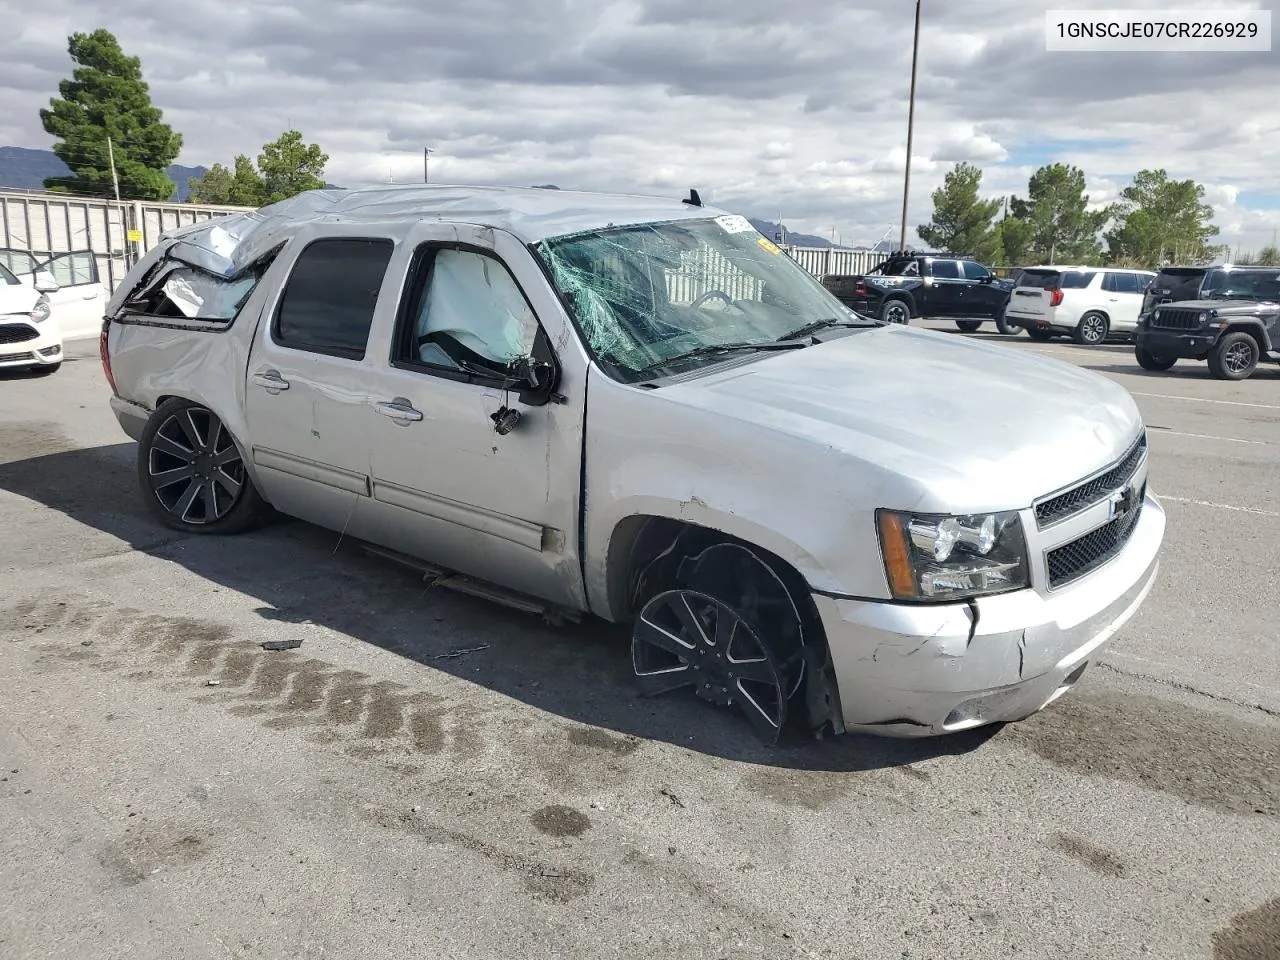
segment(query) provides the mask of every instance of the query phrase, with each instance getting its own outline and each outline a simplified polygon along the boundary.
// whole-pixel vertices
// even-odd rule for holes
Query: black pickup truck
[[[954,319],[959,329],[966,332],[976,331],[984,321],[994,320],[1001,333],[1016,333],[1019,327],[1006,324],[1004,314],[1014,283],[996,276],[986,267],[970,259],[938,254],[899,253],[892,256],[866,275],[827,275],[822,278],[823,285],[846,305],[857,312],[890,322],[907,324],[912,318],[928,317]]]
[[[1206,360],[1212,377],[1228,380],[1242,380],[1252,375],[1261,359],[1280,361],[1280,267],[1211,266],[1163,268],[1148,289],[1135,334],[1135,357],[1140,366],[1151,371],[1167,371],[1180,359]]]

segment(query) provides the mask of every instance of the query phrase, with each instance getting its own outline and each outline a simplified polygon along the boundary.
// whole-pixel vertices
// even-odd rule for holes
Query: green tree
[[[1106,235],[1109,258],[1114,262],[1132,263],[1154,268],[1169,263],[1202,263],[1211,261],[1219,250],[1208,242],[1220,231],[1212,224],[1213,208],[1203,202],[1204,187],[1192,180],[1171,181],[1164,169],[1139,171],[1114,208],[1116,223]]]
[[[328,157],[317,144],[305,144],[301,132],[292,130],[284,133],[277,139],[264,145],[255,166],[247,155],[237,155],[232,169],[216,163],[204,177],[190,181],[190,202],[258,207],[283,200],[305,191],[324,187],[323,173]]]
[[[926,244],[937,249],[974,257],[983,262],[990,262],[997,251],[992,221],[1001,204],[1000,199],[984,201],[977,198],[983,174],[981,168],[962,162],[945,175],[943,186],[933,192],[932,197],[934,207],[931,223],[917,226],[917,233]]]
[[[1030,255],[1039,262],[1048,264],[1063,263],[1095,264],[1102,260],[1098,235],[1111,215],[1109,208],[1093,211],[1088,210],[1089,198],[1085,191],[1085,174],[1080,168],[1060,163],[1043,166],[1032,175],[1028,184],[1028,199],[1013,198],[1011,205],[1012,214],[1027,225],[1030,231]]]
[[[193,178],[189,183],[189,202],[212,204],[259,207],[266,202],[266,190],[264,181],[247,156],[238,154],[234,162],[234,170],[216,163],[202,178]]]
[[[1014,216],[1010,216],[1002,219],[996,223],[993,232],[995,247],[994,265],[1011,267],[1024,266],[1029,262],[1031,254],[1032,228],[1028,223]]]
[[[1280,251],[1275,244],[1269,244],[1261,249],[1256,255],[1251,255],[1249,259],[1242,262],[1246,262],[1262,266],[1273,267],[1280,267]]]
[[[328,157],[317,144],[304,144],[301,132],[290,130],[281,135],[277,140],[266,144],[258,158],[258,169],[264,182],[265,203],[274,203],[308,190],[324,188],[323,176]]]
[[[68,167],[72,175],[45,179],[44,184],[49,190],[107,194],[113,193],[108,141],[109,136],[121,195],[139,199],[166,200],[174,195],[175,185],[165,172],[181,150],[182,138],[162,121],[162,112],[151,104],[148,85],[142,79],[140,59],[125,55],[114,35],[102,28],[90,34],[76,33],[69,37],[68,50],[75,67],[71,78],[59,83],[60,98],[52,98],[49,106],[38,113],[45,131],[59,140],[52,150]]]

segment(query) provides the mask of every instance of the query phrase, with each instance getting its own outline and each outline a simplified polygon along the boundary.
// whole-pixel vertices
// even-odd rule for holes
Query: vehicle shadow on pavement
[[[258,600],[264,629],[244,639],[255,644],[272,638],[272,623],[324,627],[499,693],[562,718],[737,761],[798,770],[853,772],[905,766],[937,756],[964,754],[981,746],[1001,728],[995,726],[941,738],[905,740],[852,735],[771,749],[758,744],[742,716],[705,704],[686,692],[655,699],[640,698],[632,681],[628,630],[593,618],[561,627],[550,627],[536,617],[443,589],[426,587],[415,571],[365,553],[360,543],[302,522],[281,519],[256,532],[234,537],[182,536],[160,526],[145,510],[136,479],[134,443],[80,449],[60,436],[6,436],[0,444],[0,489],[29,499],[124,542],[134,550],[175,563],[221,589],[230,589]],[[211,591],[209,609],[216,609],[217,595]]]

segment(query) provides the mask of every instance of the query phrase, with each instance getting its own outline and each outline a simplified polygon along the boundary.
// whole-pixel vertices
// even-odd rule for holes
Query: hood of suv
[[[1129,392],[1110,380],[1070,364],[950,335],[890,325],[795,351],[770,354],[749,363],[669,385],[661,391],[669,399],[806,440],[904,479],[904,489],[925,490],[925,498],[943,510],[1019,509],[1120,459],[1143,428],[1140,414]],[[905,507],[927,509],[917,494]]]

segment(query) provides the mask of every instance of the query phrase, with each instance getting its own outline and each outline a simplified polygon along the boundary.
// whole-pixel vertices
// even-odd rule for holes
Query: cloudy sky
[[[107,7],[84,0],[0,1],[0,145],[48,147],[37,113],[70,70],[65,41],[70,32],[108,27],[142,63],[156,104],[186,140],[179,162],[206,165],[258,150],[285,129],[296,128],[330,153],[328,180],[345,186],[422,179],[422,146],[432,146],[432,181],[531,184],[681,196],[693,184],[717,204],[754,217],[784,218],[790,228],[869,244],[898,227],[904,157],[913,6],[909,0],[418,0],[239,0],[115,1]],[[1204,182],[1224,242],[1256,250],[1280,227],[1280,48],[1270,53],[1046,53],[1045,8],[1168,9],[1160,0],[1045,2],[1038,0],[924,0],[909,228],[929,219],[931,192],[956,160],[982,165],[988,194],[1025,192],[1027,176],[1041,163],[1064,160],[1084,168],[1093,200],[1111,200],[1139,168],[1164,166],[1172,176]],[[1230,7],[1274,9],[1275,0],[1240,0]],[[1180,0],[1178,8],[1222,8],[1225,4]]]

